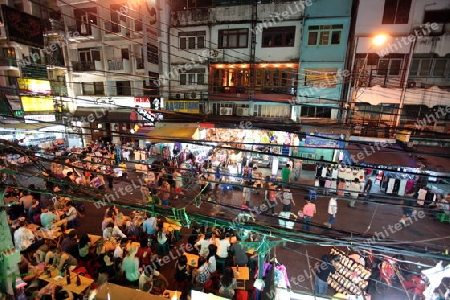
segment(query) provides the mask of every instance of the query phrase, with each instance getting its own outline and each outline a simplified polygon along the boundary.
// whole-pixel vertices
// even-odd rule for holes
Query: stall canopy
[[[392,144],[387,147],[382,147],[375,145],[354,144],[348,146],[347,149],[348,155],[353,158],[351,163],[355,163],[356,160],[359,164],[363,164],[375,166],[380,165],[396,167],[418,168],[419,166],[416,160],[407,153],[404,152],[401,148],[397,146]]]
[[[156,127],[147,134],[147,138],[154,142],[174,142],[178,140],[199,140],[199,135],[198,128],[190,127]]]
[[[53,126],[57,125],[61,125],[60,124],[50,123],[41,122],[37,123],[1,123],[0,121],[0,127],[3,128],[19,129],[24,130],[38,130],[44,128]]]

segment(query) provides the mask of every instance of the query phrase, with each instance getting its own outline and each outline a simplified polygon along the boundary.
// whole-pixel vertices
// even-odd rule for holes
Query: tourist
[[[323,223],[323,224],[329,228],[331,228],[332,224],[334,224],[336,221],[336,215],[338,208],[337,203],[337,199],[333,197],[329,199],[328,209],[329,219],[328,221]]]
[[[113,224],[115,223],[108,223],[105,230],[103,232],[103,238],[107,240],[111,238],[126,238],[126,235],[122,233],[122,232],[118,227]]]
[[[316,212],[316,205],[313,203],[308,199],[306,199],[306,203],[302,209],[303,219],[304,225],[303,223],[302,229],[305,231],[309,231],[310,229],[310,222]]]
[[[219,283],[220,287],[219,288],[219,296],[228,299],[233,299],[235,292],[236,287],[237,289],[237,281],[231,268],[227,267],[228,268],[225,268],[223,276],[220,278]]]
[[[121,269],[125,274],[126,282],[128,286],[133,287],[138,287],[139,285],[139,276],[140,278],[139,269],[139,260],[136,256],[137,249],[135,246],[131,246],[128,254],[123,260],[122,264]]]
[[[187,258],[185,255],[181,255],[175,265],[175,269],[174,282],[173,289],[178,291],[182,291],[183,293],[187,287],[188,279],[190,275],[190,271],[189,267],[187,263]]]
[[[330,273],[334,273],[335,269],[334,268],[330,262],[328,257],[327,255],[323,255],[321,259],[320,266],[320,268],[316,269],[315,272],[316,272],[315,277],[314,294],[317,295],[327,295],[328,285],[327,280],[330,274]]]
[[[286,164],[286,166],[282,168],[281,173],[282,181],[286,183],[288,183],[290,180],[290,175],[291,171],[290,166],[289,164]]]

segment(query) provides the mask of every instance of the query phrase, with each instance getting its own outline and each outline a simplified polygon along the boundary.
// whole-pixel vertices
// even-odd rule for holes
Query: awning
[[[50,123],[44,123],[40,122],[42,123],[0,123],[0,127],[3,128],[19,129],[26,130],[39,130],[43,128],[55,126],[60,125],[62,124]]]
[[[375,166],[381,165],[386,166],[396,167],[419,168],[419,166],[414,158],[409,155],[401,149],[397,149],[394,145],[388,145],[387,147],[383,147],[376,145],[365,145],[363,144],[357,145],[354,144],[347,147],[348,153],[352,159],[352,163],[356,163],[354,162]]]
[[[172,127],[168,126],[166,127],[156,127],[151,131],[147,134],[147,138],[154,142],[175,142],[179,140],[199,140],[199,135],[198,128],[192,127]]]

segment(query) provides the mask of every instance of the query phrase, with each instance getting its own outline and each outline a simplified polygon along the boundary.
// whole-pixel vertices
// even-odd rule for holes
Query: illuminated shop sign
[[[50,86],[50,81],[46,80],[33,79],[23,78],[18,78],[17,81],[19,88],[21,94],[42,94],[51,95],[52,93],[51,84]]]
[[[188,101],[168,100],[170,101],[166,101],[166,109],[170,111],[180,112],[189,113],[196,113],[196,114],[200,113],[199,108],[199,101]]]
[[[51,97],[40,97],[24,96],[20,96],[21,100],[24,113],[25,112],[37,112],[50,111],[54,111],[54,105],[53,98]]]
[[[24,115],[25,123],[44,122],[55,122],[56,120],[56,119],[55,115],[50,115],[51,114],[47,115]]]

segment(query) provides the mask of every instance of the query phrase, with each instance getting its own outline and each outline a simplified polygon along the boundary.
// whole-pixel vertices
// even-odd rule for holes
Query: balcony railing
[[[389,70],[383,69],[372,69],[370,70],[365,70],[362,75],[360,81],[360,86],[372,87],[378,85],[383,87],[402,88],[404,83],[404,79],[405,71],[404,69]]]
[[[119,71],[130,72],[130,64],[129,60],[121,58],[117,58],[119,59],[114,59],[108,60],[108,70],[111,71]]]
[[[99,69],[95,67],[97,66],[96,65],[95,61],[87,62],[72,61],[73,70],[76,71],[94,71]]]
[[[15,59],[3,57],[0,57],[0,66],[13,67],[17,67],[17,63]]]

